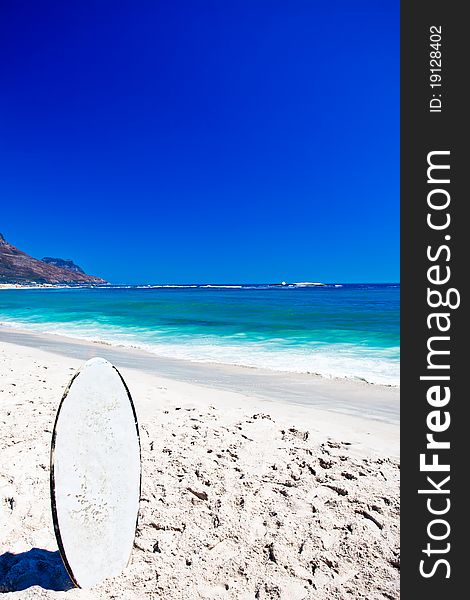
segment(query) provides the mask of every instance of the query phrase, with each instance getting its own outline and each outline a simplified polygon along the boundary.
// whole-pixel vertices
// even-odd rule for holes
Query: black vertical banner
[[[470,402],[467,383],[470,379],[470,351],[465,339],[469,331],[467,306],[470,253],[470,220],[465,218],[470,200],[464,185],[470,174],[468,113],[470,102],[467,97],[470,50],[468,24],[464,16],[466,5],[461,2],[403,2],[401,7],[401,326],[402,520],[402,556],[401,567],[402,599],[467,597],[465,578],[470,571],[469,554],[463,543],[469,536],[468,461],[470,433],[467,406]]]

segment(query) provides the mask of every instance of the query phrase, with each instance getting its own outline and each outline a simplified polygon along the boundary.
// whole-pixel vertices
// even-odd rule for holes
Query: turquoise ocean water
[[[346,284],[339,287],[334,285],[316,288],[260,285],[206,286],[151,286],[62,289],[0,290],[0,322],[4,325],[145,349],[158,355],[195,361],[240,365],[285,371],[314,373],[327,377],[358,378],[373,383],[399,385],[399,286],[390,284]]]

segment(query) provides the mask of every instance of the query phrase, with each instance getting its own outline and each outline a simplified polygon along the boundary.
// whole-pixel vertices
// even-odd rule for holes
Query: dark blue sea
[[[379,384],[399,385],[399,306],[400,288],[398,284],[335,284],[319,287],[264,285],[239,285],[211,286],[195,284],[191,286],[113,286],[98,288],[68,288],[6,289],[0,291],[0,322],[6,326],[107,342],[111,344],[142,348],[161,356],[204,362],[229,364],[294,372],[306,372],[328,377],[360,379]]]

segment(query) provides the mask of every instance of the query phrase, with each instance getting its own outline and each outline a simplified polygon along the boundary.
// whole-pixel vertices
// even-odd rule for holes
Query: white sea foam
[[[296,373],[311,373],[327,378],[341,378],[363,380],[369,383],[394,386],[399,385],[399,375],[398,348],[379,349],[375,350],[351,344],[319,344],[302,347],[281,345],[278,340],[256,342],[244,340],[237,343],[235,338],[198,337],[182,336],[178,338],[165,336],[158,337],[158,330],[153,330],[149,340],[149,332],[144,329],[127,329],[89,321],[77,323],[28,323],[9,320],[0,324],[43,333],[60,335],[95,342],[103,342],[111,345],[142,349],[162,357],[187,360],[193,362],[226,364]]]

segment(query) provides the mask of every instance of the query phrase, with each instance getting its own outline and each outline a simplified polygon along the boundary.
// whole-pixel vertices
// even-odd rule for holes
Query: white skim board
[[[57,415],[52,438],[51,457],[51,499],[54,527],[59,548],[64,564],[73,582],[80,588],[89,588],[107,578],[120,574],[129,561],[134,541],[139,505],[141,473],[139,433],[135,410],[127,386],[116,368],[103,358],[93,358],[84,364],[72,380],[64,394]]]

